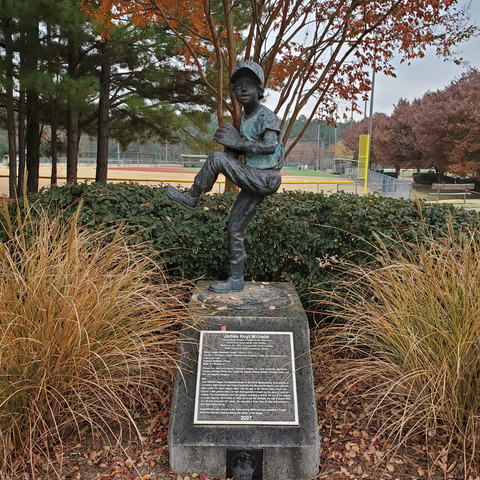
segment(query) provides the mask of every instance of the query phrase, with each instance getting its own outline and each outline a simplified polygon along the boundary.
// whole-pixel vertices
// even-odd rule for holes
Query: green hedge
[[[438,182],[438,174],[434,172],[418,172],[413,174],[413,179],[416,184],[429,185],[431,185]]]
[[[415,202],[374,196],[363,196],[341,193],[329,196],[305,192],[283,192],[267,198],[247,228],[245,238],[248,257],[245,270],[247,278],[265,281],[293,281],[301,292],[313,284],[328,287],[337,259],[346,259],[358,263],[365,261],[373,251],[374,232],[390,236],[402,235],[406,239],[415,237],[421,229],[422,219]],[[163,251],[162,259],[171,274],[193,279],[203,277],[210,279],[226,278],[229,271],[227,256],[226,234],[229,212],[236,195],[229,193],[202,196],[197,209],[193,212],[180,207],[168,198],[163,187],[150,187],[131,183],[109,184],[83,184],[44,190],[30,199],[52,212],[63,211],[67,219],[83,200],[81,223],[91,229],[124,224],[132,242],[143,240],[150,242],[150,248]],[[446,213],[453,213],[455,228],[479,223],[478,214],[441,204],[433,205],[422,204],[422,216],[426,226],[439,234],[445,227]],[[5,239],[5,232],[0,231],[0,237]]]
[[[434,172],[420,172],[413,174],[413,179],[416,184],[431,185],[438,182],[438,174]],[[450,184],[457,184],[474,183],[475,185],[474,191],[480,191],[480,180],[477,178],[461,178],[444,175],[442,177],[441,183]]]

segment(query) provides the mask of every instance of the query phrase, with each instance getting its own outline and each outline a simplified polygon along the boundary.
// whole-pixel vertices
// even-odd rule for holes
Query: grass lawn
[[[471,192],[471,194],[467,195],[467,200],[464,205],[464,200],[462,195],[452,195],[444,194],[439,197],[439,203],[450,203],[459,206],[463,206],[466,208],[480,208],[480,192]],[[412,194],[411,199],[415,196],[420,199],[429,202],[435,202],[436,200],[435,190],[432,190],[431,186],[429,185],[412,184]]]
[[[334,178],[338,178],[340,176],[321,171],[305,170],[299,170],[295,168],[283,168],[282,171],[283,172],[290,175],[306,177]],[[187,171],[198,172],[201,168],[184,168],[183,170]]]
[[[282,172],[292,175],[306,177],[334,178],[338,180],[339,176],[340,175],[336,175],[328,173],[322,171],[304,170],[300,170],[293,168],[284,168],[283,167]]]

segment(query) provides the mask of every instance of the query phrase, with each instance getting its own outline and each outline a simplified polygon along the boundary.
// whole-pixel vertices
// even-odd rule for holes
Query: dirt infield
[[[173,166],[169,167],[164,167],[109,167],[108,172],[120,171],[131,172],[148,172],[160,174],[167,173],[182,173],[194,175],[197,170],[187,170],[180,166]]]
[[[165,173],[182,173],[194,175],[200,170],[198,169],[184,169],[183,167],[179,166],[152,167],[135,167],[109,167],[109,172],[114,171],[121,171],[140,172]],[[282,176],[291,176],[291,174],[281,171]]]
[[[178,166],[168,166],[159,168],[153,167],[145,167],[129,166],[127,167],[110,167],[108,171],[108,180],[114,182],[130,181],[153,186],[158,185],[179,185],[185,188],[191,186],[196,170],[186,170]],[[335,193],[338,188],[351,193],[355,192],[355,185],[340,185],[336,183],[315,185],[314,183],[317,179],[310,176],[295,176],[282,172],[283,181],[279,191],[294,191],[298,190],[314,192]],[[78,181],[82,182],[86,180],[91,181],[95,180],[95,167],[80,165],[78,169]],[[0,166],[0,196],[8,197],[8,166]],[[51,165],[40,165],[40,187],[50,186]],[[62,163],[58,168],[59,185],[65,184],[65,179],[60,177],[66,177],[66,166]],[[219,175],[219,182],[214,187],[213,192],[223,192],[225,179],[224,175]],[[348,177],[335,176],[331,179],[319,178],[318,181],[350,181]]]
[[[157,167],[108,167],[109,172],[113,171],[136,172],[145,172],[160,173],[189,173],[195,175],[200,169],[186,169],[179,165],[171,165],[173,166]],[[282,172],[282,177],[290,177],[291,175],[290,173]]]

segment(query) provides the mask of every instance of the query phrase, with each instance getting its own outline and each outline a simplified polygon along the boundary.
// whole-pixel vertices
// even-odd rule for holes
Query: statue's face
[[[238,102],[245,107],[251,106],[255,105],[259,103],[258,96],[258,90],[257,85],[254,80],[250,76],[242,75],[235,80],[233,88],[235,97]]]

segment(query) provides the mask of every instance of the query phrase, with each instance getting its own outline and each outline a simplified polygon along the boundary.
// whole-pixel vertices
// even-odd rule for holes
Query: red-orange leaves
[[[268,86],[279,92],[277,110],[284,112],[284,119],[290,118],[284,137],[288,137],[294,121],[309,101],[310,119],[335,115],[339,99],[347,101],[353,110],[369,90],[369,76],[374,65],[377,71],[392,75],[392,60],[394,52],[405,61],[423,57],[426,46],[436,44],[438,54],[448,56],[453,43],[463,40],[474,32],[471,28],[462,24],[462,17],[452,12],[457,0],[277,0],[269,8],[265,8],[265,0],[239,0],[233,5],[231,0],[213,3],[203,0],[82,0],[84,10],[98,21],[102,20],[108,29],[127,15],[140,26],[152,20],[164,23],[184,44],[184,60],[187,67],[196,69],[205,84],[217,98],[217,113],[221,123],[224,110],[228,110],[237,124],[240,112],[224,82],[218,81],[220,77],[228,78],[238,58],[243,56],[258,62],[261,57]],[[218,78],[211,79],[207,73],[213,65]]]

